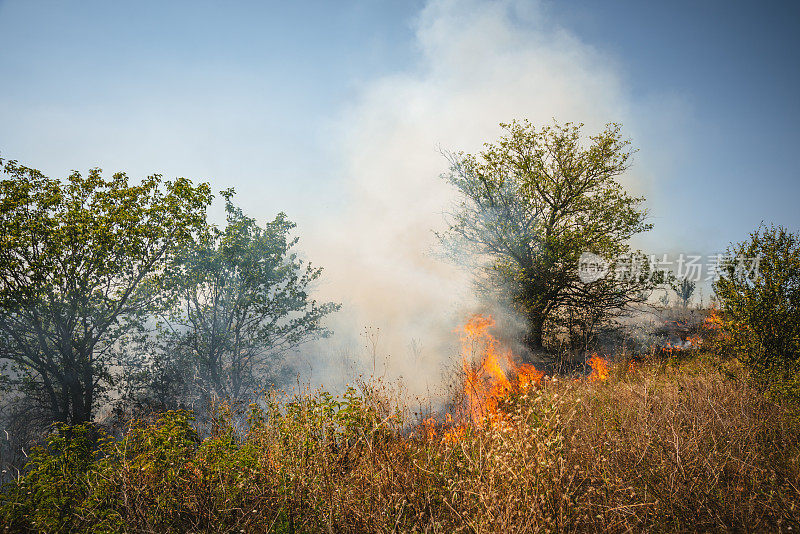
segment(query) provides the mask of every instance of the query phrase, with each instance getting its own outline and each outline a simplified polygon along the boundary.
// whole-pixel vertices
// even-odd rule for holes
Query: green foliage
[[[800,303],[800,237],[782,227],[762,227],[751,233],[749,239],[728,248],[728,260],[722,265],[720,277],[714,287],[721,306],[726,333],[731,347],[745,364],[753,371],[755,378],[779,396],[800,401]],[[751,263],[757,257],[757,270]]]
[[[48,447],[34,451],[23,478],[7,486],[0,499],[0,521],[17,530],[38,530],[50,532],[125,532],[132,523],[147,531],[167,532],[233,530],[255,521],[294,531],[293,525],[303,507],[327,506],[312,489],[326,482],[314,462],[335,450],[352,460],[367,450],[386,443],[390,435],[388,424],[393,418],[384,417],[351,387],[340,399],[322,391],[318,395],[298,397],[283,410],[268,397],[266,410],[251,404],[244,434],[236,430],[235,415],[223,406],[216,415],[212,435],[200,441],[190,411],[168,411],[152,422],[138,422],[131,427],[121,441],[99,437],[93,427],[60,425],[48,439]],[[302,482],[296,476],[304,471]]]
[[[316,396],[301,399],[288,405],[286,415],[281,420],[281,427],[287,437],[291,436],[293,440],[301,446],[345,447],[352,443],[368,436],[372,439],[377,439],[386,425],[395,422],[392,417],[382,422],[379,412],[372,406],[352,387],[348,388],[340,400],[323,390]]]
[[[104,448],[109,444],[106,437],[90,424],[71,426],[58,423],[47,439],[47,447],[37,447],[32,453],[26,467],[27,473],[17,483],[8,485],[0,503],[0,518],[14,530],[32,530],[44,532],[72,532],[81,528],[87,507],[86,499],[91,492],[92,480],[107,473],[102,473]],[[106,516],[100,521],[107,524],[110,517]],[[102,516],[112,510],[101,510]]]
[[[208,396],[236,400],[250,397],[255,390],[277,379],[281,354],[309,340],[330,334],[321,322],[330,313],[340,309],[338,304],[316,302],[308,293],[323,271],[300,260],[292,249],[299,239],[290,235],[295,225],[282,213],[262,227],[231,203],[233,192],[229,190],[223,193],[226,199],[227,226],[222,230],[211,226],[194,245],[186,249],[180,256],[180,269],[172,281],[181,290],[175,305],[163,319],[160,345],[153,352],[155,359],[140,366],[148,383],[145,393],[152,397],[157,407],[173,407],[182,402],[188,405]]]
[[[610,125],[602,132],[589,138],[589,147],[582,146],[581,125],[565,124],[537,129],[526,121],[500,125],[508,132],[497,143],[489,144],[477,155],[459,153],[450,156],[451,171],[444,177],[460,191],[463,199],[443,240],[457,239],[457,245],[468,244],[490,260],[485,283],[491,290],[500,291],[529,322],[528,345],[534,349],[542,347],[544,329],[548,325],[566,324],[570,330],[577,320],[585,336],[595,329],[602,320],[647,297],[645,292],[660,282],[663,275],[650,276],[649,265],[640,253],[632,253],[628,244],[629,237],[652,228],[646,221],[646,211],[639,207],[645,199],[630,196],[616,179],[628,168],[632,152],[618,125]],[[613,262],[624,255],[641,265],[641,271],[626,277],[609,276],[592,283],[581,283],[577,270],[579,258],[582,252],[592,252]],[[611,263],[612,274],[618,264]]]
[[[205,210],[212,197],[207,183],[195,187],[186,178],[163,182],[159,175],[151,176],[132,186],[122,172],[105,179],[97,168],[84,175],[74,171],[65,181],[48,178],[38,171],[11,161],[0,161],[6,176],[0,184],[0,360],[10,365],[13,385],[38,406],[47,422],[58,421],[78,423],[90,421],[100,395],[114,382],[110,371],[119,342],[136,330],[148,310],[163,304],[168,295],[163,286],[178,251],[205,225]]]

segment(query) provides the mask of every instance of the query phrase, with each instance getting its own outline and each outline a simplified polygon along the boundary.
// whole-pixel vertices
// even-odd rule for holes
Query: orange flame
[[[469,404],[468,409],[472,421],[478,423],[490,416],[500,416],[499,404],[510,393],[523,390],[538,383],[545,374],[531,365],[516,365],[513,353],[508,349],[504,349],[499,342],[488,330],[496,324],[491,316],[474,315],[461,329],[462,365],[465,374],[464,392]]]
[[[721,329],[723,325],[723,321],[719,314],[717,309],[713,308],[708,316],[704,320],[704,326],[709,329]]]
[[[606,381],[609,375],[609,366],[607,360],[593,353],[588,362],[592,370],[588,378],[590,382]]]
[[[426,436],[428,440],[432,440],[437,434],[437,428],[436,430],[437,422],[435,417],[431,416],[422,420],[422,426],[424,430]]]
[[[457,426],[453,426],[453,419],[449,411],[446,415],[446,424],[450,427],[442,434],[442,442],[447,443],[454,444],[459,442],[463,438],[465,434],[465,427],[462,425]]]
[[[732,329],[742,330],[742,326],[734,324],[724,320],[720,314],[718,309],[712,308],[710,313],[704,320],[703,325],[704,329],[711,339],[714,340],[726,342],[730,342],[732,338]]]

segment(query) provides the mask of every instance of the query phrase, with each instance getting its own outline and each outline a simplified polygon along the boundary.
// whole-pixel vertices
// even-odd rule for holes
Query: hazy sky
[[[357,311],[353,324],[402,324],[403,338],[425,336],[418,326],[459,307],[455,294],[465,281],[433,263],[429,254],[431,229],[439,226],[452,194],[437,177],[446,167],[438,148],[475,150],[498,135],[497,123],[517,118],[585,122],[590,132],[618,120],[639,150],[626,183],[646,196],[655,230],[637,242],[649,252],[716,252],[753,230],[762,220],[800,230],[800,168],[795,161],[800,144],[800,4],[793,2],[624,1],[494,2],[468,0],[329,2],[138,2],[0,0],[0,154],[57,176],[97,166],[137,177],[153,173],[210,181],[217,191],[234,185],[244,210],[264,220],[283,210],[296,222],[304,251],[326,269],[327,293]]]
[[[377,78],[423,70],[427,61],[416,33],[424,2],[212,2],[0,1],[0,153],[58,175],[95,166],[136,176],[153,172],[211,180],[219,188],[235,185],[245,206],[264,218],[281,209],[298,219],[309,201],[315,208],[342,201],[343,164],[335,140],[366,87]],[[647,192],[660,244],[686,249],[715,248],[741,236],[763,220],[800,228],[800,170],[796,163],[800,118],[800,4],[793,2],[607,2],[565,1],[536,4],[546,26],[559,26],[599,55],[593,60],[616,77],[633,112],[641,117],[662,114],[656,125],[640,119],[633,140],[644,159],[658,161]],[[523,31],[541,32],[537,24],[516,20]],[[495,122],[526,116],[524,111],[496,117]],[[463,33],[481,33],[485,27],[462,27]],[[478,2],[451,2],[472,10]],[[441,138],[436,143],[455,149],[451,140]],[[432,180],[440,169],[431,169]]]

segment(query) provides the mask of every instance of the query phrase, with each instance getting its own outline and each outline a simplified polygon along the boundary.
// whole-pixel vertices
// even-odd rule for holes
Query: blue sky
[[[655,230],[637,242],[649,252],[715,252],[744,237],[763,220],[800,230],[800,171],[796,163],[800,118],[800,4],[775,2],[506,1],[454,0],[379,2],[140,2],[0,0],[0,153],[56,176],[97,166],[139,177],[156,172],[211,182],[217,191],[234,185],[244,210],[264,220],[283,210],[296,222],[305,254],[327,269],[322,291],[353,308],[355,324],[399,325],[405,336],[425,336],[417,327],[460,306],[453,297],[466,283],[430,259],[431,230],[440,225],[452,195],[437,178],[446,165],[437,148],[475,150],[498,135],[497,122],[514,119],[583,121],[591,132],[609,121],[621,121],[639,151],[627,182],[634,191],[646,195]]]
[[[100,166],[109,171],[126,170],[132,177],[153,172],[211,180],[220,187],[237,186],[241,192],[272,196],[263,215],[291,207],[298,186],[320,187],[333,178],[318,143],[326,122],[349,100],[359,81],[411,61],[409,19],[414,13],[393,7],[321,2],[300,4],[286,3],[141,2],[137,4],[100,2],[0,2],[0,67],[4,81],[0,93],[4,119],[0,129],[0,149],[5,156],[20,159],[58,176],[68,170]]]
[[[800,229],[800,210],[797,205],[800,188],[800,171],[794,163],[794,152],[800,144],[800,47],[800,4],[793,2],[743,2],[738,0],[731,2],[628,2],[567,2],[551,4],[555,17],[592,45],[604,50],[621,63],[634,96],[663,91],[681,98],[690,109],[693,127],[684,132],[688,148],[677,173],[659,177],[658,195],[663,195],[667,205],[676,207],[677,214],[662,213],[670,226],[692,228],[705,218],[717,221],[711,246],[722,246],[727,240],[737,240],[762,220],[783,224],[795,230]],[[697,192],[684,205],[673,187]]]

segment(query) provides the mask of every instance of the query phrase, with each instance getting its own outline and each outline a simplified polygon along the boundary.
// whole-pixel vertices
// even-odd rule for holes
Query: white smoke
[[[344,113],[339,128],[338,151],[343,154],[348,198],[345,208],[337,215],[321,214],[312,231],[304,233],[303,247],[314,261],[325,268],[321,297],[342,302],[345,306],[331,324],[334,331],[332,359],[362,356],[363,368],[371,372],[371,340],[359,335],[367,325],[381,330],[377,336],[378,372],[383,370],[383,357],[390,356],[385,370],[390,377],[403,376],[411,391],[421,391],[438,380],[442,366],[455,357],[456,328],[475,306],[468,273],[430,253],[437,247],[433,229],[444,229],[444,215],[454,200],[453,190],[438,177],[448,167],[438,148],[476,152],[484,142],[496,140],[501,131],[497,123],[526,118],[535,124],[570,121],[585,123],[587,133],[599,131],[607,121],[625,121],[629,114],[625,89],[612,61],[564,29],[554,25],[538,4],[468,0],[434,0],[421,11],[415,28],[420,61],[413,70],[379,78],[365,85],[354,105]]]

